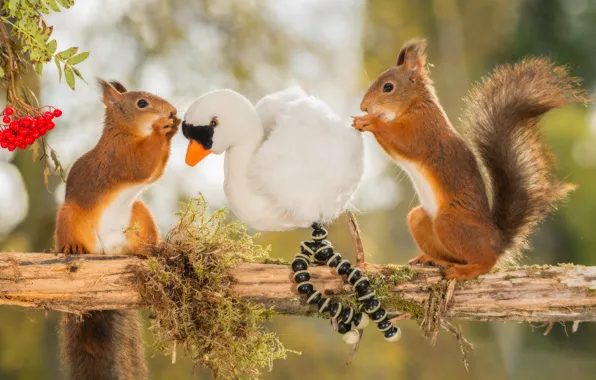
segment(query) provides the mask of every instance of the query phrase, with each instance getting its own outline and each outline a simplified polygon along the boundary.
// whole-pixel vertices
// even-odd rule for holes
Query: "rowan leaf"
[[[47,5],[55,12],[60,12],[60,8],[56,2],[55,0],[44,0]]]
[[[61,165],[61,164],[55,150],[53,149],[51,149],[50,155],[52,160],[54,164],[54,172],[58,171],[60,169]]]
[[[70,65],[75,65],[80,63],[84,61],[89,56],[89,52],[85,52],[78,54],[75,56],[69,59],[68,59],[67,63]]]
[[[78,49],[78,47],[72,47],[70,48],[65,50],[57,54],[56,57],[60,60],[64,60],[68,59],[72,57],[77,53]]]
[[[64,68],[64,73],[66,81],[70,88],[74,90],[75,88],[75,81],[74,74],[70,66],[65,65]]]
[[[87,83],[78,69],[74,67],[71,67],[72,70],[77,77],[82,80],[86,83]]]
[[[51,40],[48,44],[47,46],[48,52],[52,55],[54,54],[57,48],[57,41],[55,40]]]
[[[35,65],[35,69],[39,76],[40,75],[41,77],[43,70],[43,62],[36,62]]]
[[[57,56],[55,58],[54,56],[54,61],[58,70],[59,76],[59,82],[61,82],[62,76],[62,70],[60,64],[60,62]]]
[[[74,5],[74,1],[70,0],[56,0],[61,6],[65,8],[69,8],[70,6]]]

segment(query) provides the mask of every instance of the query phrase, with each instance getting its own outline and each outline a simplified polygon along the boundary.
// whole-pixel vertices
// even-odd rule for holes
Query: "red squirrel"
[[[180,124],[176,108],[160,97],[143,91],[129,91],[119,82],[98,80],[103,93],[103,102],[106,108],[103,133],[96,146],[77,160],[72,167],[67,178],[65,201],[58,211],[55,234],[55,251],[70,254],[134,254],[141,244],[155,244],[160,240],[159,231],[151,213],[145,204],[138,199],[140,192],[161,177],[170,153],[171,140]],[[63,356],[70,380],[104,380],[145,379],[147,375],[141,331],[140,315],[134,311],[94,311],[83,316],[81,321],[77,316],[65,314],[60,328]]]
[[[441,266],[446,279],[470,279],[490,271],[504,254],[516,254],[526,247],[529,236],[559,200],[564,199],[574,186],[560,182],[553,175],[554,157],[541,141],[540,118],[549,111],[569,103],[585,100],[576,79],[569,76],[563,67],[557,67],[546,59],[530,58],[518,63],[499,67],[470,93],[463,121],[464,140],[452,126],[438,100],[426,65],[425,40],[411,40],[402,47],[395,65],[384,72],[370,85],[361,102],[361,110],[368,114],[354,118],[353,127],[360,131],[370,131],[384,150],[410,177],[421,204],[410,212],[407,219],[410,232],[423,254],[411,260],[409,264],[427,264]],[[486,169],[487,183],[483,180],[479,164]]]

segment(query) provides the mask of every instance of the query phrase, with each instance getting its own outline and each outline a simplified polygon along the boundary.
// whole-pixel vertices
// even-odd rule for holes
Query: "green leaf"
[[[56,0],[61,6],[65,8],[69,8],[70,6],[74,5],[74,1],[72,0]]]
[[[83,52],[69,59],[68,59],[67,63],[70,65],[75,65],[80,63],[84,61],[89,56],[89,52]]]
[[[74,56],[74,54],[76,54],[78,50],[78,47],[72,47],[59,53],[55,56],[60,60],[65,60],[70,58]]]
[[[57,56],[55,56],[54,59],[54,61],[58,70],[59,76],[59,82],[61,82],[62,74],[62,70],[60,64],[60,62]]]
[[[41,1],[40,0],[38,4],[36,4],[36,8],[40,11],[45,14],[49,14],[50,13],[48,7],[47,9],[46,5]]]
[[[35,69],[39,76],[40,75],[41,77],[43,70],[43,62],[39,62],[35,63]]]
[[[56,2],[55,0],[44,0],[47,5],[55,12],[60,12],[60,8]]]
[[[75,81],[74,74],[70,66],[65,65],[64,68],[64,73],[66,81],[70,88],[74,90],[75,88]]]
[[[53,149],[51,149],[50,155],[52,160],[54,164],[54,172],[55,172],[60,168],[61,164],[57,155],[56,151]]]
[[[86,83],[87,83],[86,81],[83,77],[78,69],[74,67],[71,67],[71,68],[76,76],[80,79],[84,81]]]
[[[48,51],[49,52],[51,56],[52,55],[54,54],[57,48],[57,42],[56,40],[52,40],[48,43],[47,47]]]

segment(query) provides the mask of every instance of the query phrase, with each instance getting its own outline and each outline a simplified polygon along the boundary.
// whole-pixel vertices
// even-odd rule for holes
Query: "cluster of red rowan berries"
[[[31,115],[27,115],[20,117],[16,117],[15,110],[11,107],[6,107],[0,116],[2,116],[2,122],[0,125],[0,147],[13,152],[16,148],[24,149],[46,134],[47,132],[55,127],[54,117],[59,117],[63,114],[61,110],[48,106],[47,111],[43,112],[43,107],[35,110]]]

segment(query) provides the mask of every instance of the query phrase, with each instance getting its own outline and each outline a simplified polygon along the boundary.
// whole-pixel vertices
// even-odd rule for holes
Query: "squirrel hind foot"
[[[444,278],[448,280],[454,279],[457,280],[470,280],[475,278],[479,276],[490,272],[494,265],[487,263],[483,263],[481,264],[455,264],[441,271]]]

